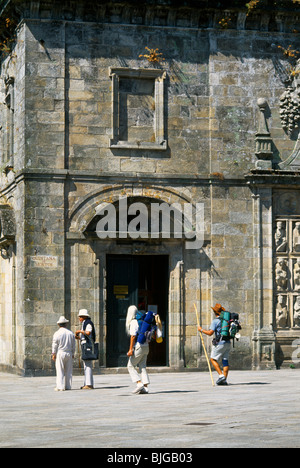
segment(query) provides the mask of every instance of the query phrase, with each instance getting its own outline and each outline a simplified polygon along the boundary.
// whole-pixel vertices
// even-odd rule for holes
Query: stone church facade
[[[100,355],[96,370],[117,369],[125,367],[128,341],[123,329],[127,307],[134,302],[156,307],[164,324],[164,342],[152,347],[149,365],[165,369],[206,369],[206,360],[196,328],[195,303],[203,327],[208,327],[212,318],[211,306],[218,302],[231,311],[239,313],[243,329],[231,355],[232,369],[265,369],[298,364],[300,341],[300,148],[299,138],[300,102],[299,30],[300,6],[296,1],[266,2],[229,1],[222,10],[214,0],[104,1],[1,0],[1,65],[0,144],[1,148],[0,261],[0,369],[25,375],[46,375],[54,372],[50,358],[52,337],[60,314],[68,317],[72,331],[78,327],[77,315],[80,308],[88,309],[96,326]],[[199,249],[187,249],[187,240],[173,232],[171,236],[125,235],[117,222],[114,236],[99,235],[100,209],[107,204],[120,211],[120,200],[148,207],[156,203],[166,206],[203,206],[204,237]],[[128,224],[135,214],[128,209]]]

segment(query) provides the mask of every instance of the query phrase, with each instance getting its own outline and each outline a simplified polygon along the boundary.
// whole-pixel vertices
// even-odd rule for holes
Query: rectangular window
[[[110,141],[110,148],[165,150],[167,149],[167,142],[165,138],[164,89],[164,82],[167,74],[161,70],[151,69],[142,69],[110,68],[110,75],[112,82],[112,111],[113,115],[112,120],[112,138]]]

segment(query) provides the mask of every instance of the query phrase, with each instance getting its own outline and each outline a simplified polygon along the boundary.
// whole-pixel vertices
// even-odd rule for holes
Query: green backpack
[[[221,322],[221,334],[222,338],[226,341],[228,341],[231,339],[237,339],[236,336],[238,332],[242,328],[240,323],[239,320],[239,315],[235,313],[232,313],[227,311],[223,311],[220,315]]]

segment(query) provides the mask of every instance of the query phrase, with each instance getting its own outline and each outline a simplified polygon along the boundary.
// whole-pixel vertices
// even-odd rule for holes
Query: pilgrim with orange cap
[[[231,346],[230,345],[230,339],[226,339],[222,334],[222,326],[221,313],[226,310],[221,304],[217,303],[214,307],[211,307],[214,312],[216,317],[212,322],[208,330],[203,329],[202,327],[198,326],[198,331],[208,336],[215,334],[215,338],[213,340],[213,345],[211,355],[211,362],[214,368],[217,372],[219,374],[219,378],[216,383],[218,385],[227,385],[227,380],[229,369],[229,355]],[[222,360],[222,363],[223,371],[222,371],[218,361]]]

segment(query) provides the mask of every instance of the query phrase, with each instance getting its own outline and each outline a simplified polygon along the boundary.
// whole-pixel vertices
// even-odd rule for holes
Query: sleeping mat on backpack
[[[137,340],[138,343],[143,344],[146,342],[146,332],[150,331],[153,325],[152,326],[153,322],[154,314],[153,312],[149,311],[146,315],[142,323],[140,328],[139,333]]]

